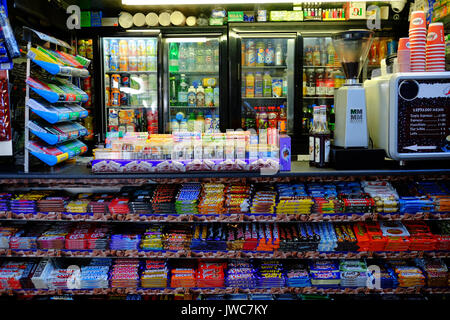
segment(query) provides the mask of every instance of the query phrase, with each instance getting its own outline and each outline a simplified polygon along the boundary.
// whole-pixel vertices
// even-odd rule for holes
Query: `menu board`
[[[413,154],[422,153],[443,153],[450,152],[450,82],[448,79],[438,80],[421,80],[407,80],[399,81],[398,86],[398,122],[397,153],[404,153]]]

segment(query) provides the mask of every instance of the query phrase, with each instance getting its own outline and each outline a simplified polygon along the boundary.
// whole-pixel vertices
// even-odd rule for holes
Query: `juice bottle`
[[[191,112],[189,115],[187,122],[187,131],[189,132],[193,132],[194,130],[195,125],[196,117],[194,112]],[[181,127],[180,128],[181,130]]]
[[[328,57],[327,60],[327,65],[332,66],[336,65],[335,64],[335,50],[333,44],[330,42],[328,45],[327,49],[327,53]]]
[[[278,122],[277,126],[281,135],[287,133],[287,118],[286,109],[285,105],[281,105],[278,117]]]
[[[268,41],[268,43],[267,47],[265,51],[265,65],[270,66],[274,65],[275,61],[275,50],[272,44],[272,41]]]
[[[245,122],[245,126],[247,130],[250,129],[256,129],[256,112],[252,112],[254,111],[251,109],[247,109],[247,112]]]
[[[204,90],[202,86],[197,87],[196,100],[197,107],[201,107],[205,106],[205,94]]]
[[[304,71],[303,74],[303,96],[306,96],[307,94],[307,82],[306,71]]]
[[[275,107],[268,107],[268,115],[267,113],[268,121],[268,127],[271,128],[277,128],[278,124],[277,114],[275,110]]]
[[[265,62],[265,46],[263,41],[258,41],[256,45],[256,66],[264,66]]]
[[[320,66],[321,60],[321,54],[320,49],[318,45],[317,44],[314,48],[313,55],[313,65],[316,66]]]
[[[255,79],[255,91],[254,96],[257,97],[263,97],[263,78],[261,72],[256,72]]]
[[[254,73],[249,72],[246,77],[245,79],[246,87],[246,97],[247,97],[251,98],[255,96],[255,78],[253,74]]]
[[[259,128],[257,129],[267,129],[268,125],[268,116],[266,112],[266,107],[261,107],[261,111],[259,115]]]
[[[209,87],[205,88],[205,106],[211,107],[214,106],[214,92],[211,86],[207,86]]]
[[[204,132],[205,130],[205,120],[202,112],[198,112],[200,113],[198,114],[194,124],[194,131],[199,132]]]
[[[313,52],[311,46],[307,46],[305,52],[305,65],[308,66],[312,66],[313,64]]]
[[[254,41],[249,40],[247,43],[246,57],[247,65],[248,66],[256,66],[256,52],[255,45]]]
[[[272,97],[272,77],[271,77],[269,72],[265,72],[263,79],[263,96],[266,97]]]
[[[196,89],[192,86],[190,86],[188,91],[187,98],[187,105],[190,107],[195,107],[196,105],[197,98],[196,97]]]
[[[259,107],[254,107],[255,119],[255,129],[258,130],[259,128],[259,124],[260,112]]]

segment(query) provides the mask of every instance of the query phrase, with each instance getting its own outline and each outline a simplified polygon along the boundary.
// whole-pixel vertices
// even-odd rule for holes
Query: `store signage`
[[[66,23],[66,25],[69,30],[80,29],[81,29],[81,10],[79,6],[75,5],[71,5],[67,7],[66,13],[71,15],[67,18]]]
[[[397,151],[400,153],[435,153],[450,152],[450,84],[444,80],[406,80],[400,82],[398,86],[398,122]]]

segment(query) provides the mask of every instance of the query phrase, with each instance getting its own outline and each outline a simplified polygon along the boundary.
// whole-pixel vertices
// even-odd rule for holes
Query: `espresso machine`
[[[335,91],[335,120],[334,143],[331,149],[331,165],[337,169],[358,168],[371,168],[378,167],[384,159],[384,150],[379,150],[369,149],[369,138],[367,121],[366,98],[365,89],[359,81],[359,77],[366,60],[373,41],[374,32],[369,30],[348,30],[350,31],[339,32],[332,35],[332,40],[337,56],[341,63],[346,79],[345,85]]]

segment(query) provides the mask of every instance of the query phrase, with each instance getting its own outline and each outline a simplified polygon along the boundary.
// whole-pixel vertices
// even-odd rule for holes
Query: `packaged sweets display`
[[[328,286],[326,287],[335,286],[339,286],[340,282],[340,274],[338,265],[336,262],[329,260],[323,260],[319,261],[314,261],[309,263],[309,268],[311,280],[311,284],[317,286]]]
[[[144,288],[162,288],[167,287],[168,275],[168,268],[165,260],[145,260],[145,266],[141,275],[141,286]]]
[[[138,287],[139,283],[139,269],[140,263],[138,259],[117,259],[112,266],[109,279],[111,288],[134,288]]]

